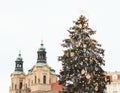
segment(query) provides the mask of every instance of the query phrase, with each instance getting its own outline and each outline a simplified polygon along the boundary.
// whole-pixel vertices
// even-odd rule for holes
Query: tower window
[[[38,58],[39,60],[40,56],[38,53]]]
[[[41,59],[43,59],[43,55],[41,53]]]
[[[45,54],[43,54],[43,59],[45,56]]]
[[[22,66],[22,64],[16,64],[18,65],[16,66],[21,68]]]
[[[46,84],[46,76],[43,76],[43,84]]]
[[[20,69],[21,68],[21,64],[19,64]]]

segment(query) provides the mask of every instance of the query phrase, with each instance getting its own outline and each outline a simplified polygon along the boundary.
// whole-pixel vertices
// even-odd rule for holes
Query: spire
[[[37,63],[46,63],[46,53],[45,48],[43,42],[43,40],[41,40],[41,44],[40,47],[37,52],[38,56],[37,61]]]
[[[21,52],[19,49],[19,53],[17,59],[16,57],[16,61],[22,61]]]
[[[21,56],[21,52],[20,50],[17,58],[16,57],[15,64],[15,71],[18,71],[23,72],[23,60]]]
[[[21,50],[19,50],[19,54],[21,57]]]
[[[43,40],[41,40],[41,44],[43,44]]]
[[[41,44],[39,50],[38,48],[38,52],[43,51],[45,51],[45,46],[44,48],[43,40],[41,40]]]

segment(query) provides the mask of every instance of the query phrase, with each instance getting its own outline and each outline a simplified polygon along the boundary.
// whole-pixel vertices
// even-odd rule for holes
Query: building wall
[[[57,82],[57,76],[55,74],[51,74],[50,69],[47,65],[43,66],[39,67],[35,66],[31,69],[33,69],[32,72],[26,75],[20,75],[22,74],[16,75],[11,75],[11,82],[10,93],[19,93],[18,91],[20,91],[19,85],[22,80],[23,87],[22,85],[22,87],[21,91],[23,91],[20,93],[25,93],[24,92],[26,93],[27,89],[25,88],[29,88],[31,91],[31,93],[41,93],[45,92],[47,93],[51,91],[51,84]],[[15,84],[16,86],[17,84],[17,88],[15,88]],[[14,85],[12,85],[13,83]]]
[[[50,70],[48,66],[38,67],[34,66],[33,68],[33,72],[32,70],[31,74],[27,75],[26,78],[27,83],[28,87],[32,90],[30,91],[38,91],[39,90],[44,91],[42,90],[46,91],[51,90],[50,77]]]
[[[57,81],[57,76],[53,74],[51,74],[50,81],[51,79],[51,84],[54,83],[58,82]]]
[[[12,72],[11,79],[10,93],[48,93],[48,92],[50,93],[52,88],[50,87],[52,87],[52,83],[56,83],[57,81],[57,76],[53,73],[55,73],[55,70],[51,68],[47,65],[47,61],[46,54],[47,53],[44,46],[43,42],[41,42],[41,45],[37,52],[37,63],[31,68],[33,69],[30,69],[27,75],[24,74],[23,69],[23,60],[21,56],[21,54],[20,52],[16,60],[15,61],[15,69],[13,74]]]
[[[20,75],[16,74],[12,74],[11,77],[11,82],[10,93],[17,93],[17,91],[19,91],[23,89],[23,87],[24,89],[26,84],[25,81],[25,75],[21,74]]]
[[[120,93],[120,72],[109,72],[108,75],[110,75],[111,83],[110,85],[107,85],[107,93]]]

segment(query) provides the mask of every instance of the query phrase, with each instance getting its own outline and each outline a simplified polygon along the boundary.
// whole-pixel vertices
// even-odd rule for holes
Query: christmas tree
[[[107,76],[105,71],[103,70],[102,66],[106,65],[105,64],[104,55],[104,49],[101,48],[101,44],[100,44],[95,40],[91,37],[97,32],[95,31],[93,31],[90,27],[89,29],[88,20],[84,17],[86,16],[81,15],[77,21],[73,21],[74,25],[73,27],[70,27],[69,31],[68,29],[69,34],[69,38],[63,40],[63,43],[61,44],[64,48],[64,52],[63,56],[60,56],[59,55],[58,60],[62,62],[62,70],[60,70],[59,80],[59,84],[65,86],[65,88],[67,91],[67,93],[104,93],[107,83],[111,83],[110,82],[109,76]]]

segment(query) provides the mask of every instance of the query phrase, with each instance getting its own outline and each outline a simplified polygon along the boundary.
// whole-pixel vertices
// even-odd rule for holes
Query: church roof
[[[18,56],[16,59],[16,61],[22,61],[22,58],[20,52]]]
[[[45,51],[45,48],[43,43],[41,43],[41,45],[39,49],[38,48],[38,52],[43,51]]]
[[[52,92],[55,92],[56,90],[56,93],[60,92],[60,91],[65,87],[61,85],[60,86],[58,82],[54,83],[52,83],[52,88],[51,86]]]
[[[52,74],[56,74],[54,69],[52,68],[50,68],[51,75]]]
[[[50,70],[51,75],[52,74],[56,74],[54,69],[53,69],[49,66],[47,65],[49,64],[43,63],[36,63],[36,65],[35,66],[38,67],[48,66]],[[32,72],[33,68],[32,68],[28,70],[28,74],[30,74]],[[34,66],[33,66],[33,67],[34,67]]]
[[[50,69],[51,74],[55,74],[55,70],[53,69],[49,66],[47,65],[49,64],[43,63],[36,63],[36,66],[39,67],[45,66],[45,65],[49,67]]]
[[[15,71],[11,74],[17,75],[22,74],[26,74],[23,72],[19,71]]]
[[[45,63],[36,63],[36,66],[39,67],[40,66],[44,66],[48,64]]]

